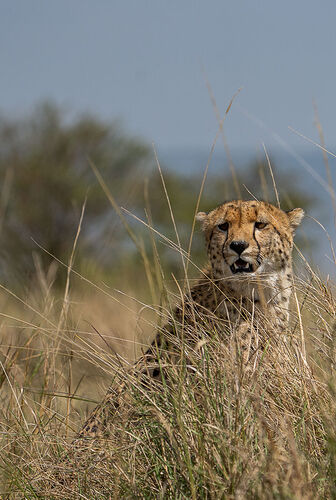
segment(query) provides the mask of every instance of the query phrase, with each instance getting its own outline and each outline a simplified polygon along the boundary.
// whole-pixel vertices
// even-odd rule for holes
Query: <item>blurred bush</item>
[[[76,267],[88,277],[115,283],[116,276],[125,283],[128,276],[143,275],[138,249],[133,245],[118,216],[113,210],[90,165],[90,161],[96,166],[117,202],[144,220],[152,220],[156,229],[176,242],[176,237],[159,173],[154,164],[154,156],[149,147],[140,140],[126,136],[117,122],[107,123],[94,116],[84,115],[72,120],[59,108],[49,103],[43,103],[27,118],[10,119],[0,116],[0,255],[1,259],[0,274],[12,287],[14,283],[26,286],[36,269],[36,263],[46,270],[52,261],[50,255],[39,248],[36,242],[51,254],[67,264],[70,255],[80,216],[81,208],[87,196],[87,204],[76,257]],[[200,210],[208,210],[227,200],[237,198],[249,199],[253,196],[275,202],[275,196],[269,168],[265,161],[254,161],[243,170],[239,168],[232,178],[224,158],[222,172],[213,170],[206,180],[200,206]],[[202,172],[186,173],[164,167],[164,176],[183,248],[188,248],[191,225],[202,180]],[[277,185],[284,210],[298,206],[308,208],[315,200],[300,192],[294,174],[276,170]],[[179,277],[181,262],[179,254],[167,249],[167,245],[159,245],[159,251],[165,265]],[[139,244],[150,253],[154,253],[147,227],[127,216],[128,223],[135,229]],[[193,257],[200,266],[204,258],[203,238],[193,238]]]
[[[50,262],[50,257],[40,250],[32,238],[57,258],[67,261],[76,232],[82,205],[87,194],[88,198],[82,232],[83,243],[81,250],[83,258],[90,254],[94,248],[99,246],[99,238],[109,220],[108,215],[110,208],[89,164],[89,159],[97,165],[108,183],[118,195],[118,199],[127,199],[143,178],[144,170],[149,163],[149,150],[141,141],[124,136],[117,124],[109,124],[91,116],[83,116],[71,122],[66,120],[66,115],[58,108],[50,104],[42,104],[29,118],[12,120],[2,117],[0,121],[0,178],[1,184],[0,209],[1,253],[2,259],[1,274],[12,280],[14,270],[16,276],[31,274],[34,269],[33,252],[38,253],[45,262]]]

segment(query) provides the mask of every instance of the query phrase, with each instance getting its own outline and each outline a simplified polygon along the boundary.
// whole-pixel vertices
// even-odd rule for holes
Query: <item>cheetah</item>
[[[210,331],[214,321],[218,321],[225,337],[233,332],[241,334],[243,349],[244,338],[248,338],[251,329],[261,330],[260,325],[267,323],[266,332],[285,333],[289,318],[289,305],[292,287],[292,254],[294,234],[304,215],[304,211],[300,207],[286,212],[264,201],[238,201],[226,202],[208,213],[201,212],[195,217],[201,224],[205,239],[208,258],[208,263],[202,272],[202,276],[195,286],[191,288],[174,312],[175,323],[168,325],[169,332],[174,335],[180,335],[181,328],[176,327],[176,323],[184,325],[183,334],[185,340],[195,344],[200,339],[193,336],[193,325],[207,322],[206,332]],[[115,413],[121,404],[122,395],[125,391],[125,384],[120,384],[117,388],[112,386],[101,403],[95,408],[77,436],[75,443],[84,438],[98,438],[108,435],[109,426]],[[151,346],[136,363],[132,369],[133,373],[140,375],[144,384],[160,378],[165,359],[172,359],[174,347],[165,334],[166,329],[158,332]]]

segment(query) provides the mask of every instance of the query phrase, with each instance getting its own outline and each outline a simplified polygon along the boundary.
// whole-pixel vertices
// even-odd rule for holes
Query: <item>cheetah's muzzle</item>
[[[254,271],[253,268],[252,264],[249,263],[240,258],[239,257],[230,267],[230,268],[233,274],[240,273],[250,273]]]

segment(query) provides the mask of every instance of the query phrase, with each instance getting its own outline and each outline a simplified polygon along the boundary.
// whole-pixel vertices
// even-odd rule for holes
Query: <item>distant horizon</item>
[[[14,112],[0,106],[0,119],[3,118],[10,120],[20,120],[31,117],[37,109],[42,105],[47,104],[55,105],[57,109],[64,113],[65,119],[71,123],[85,116],[91,116],[105,123],[110,124],[117,123],[120,127],[120,131],[127,136],[137,138],[149,147],[154,147],[165,154],[172,151],[178,153],[201,153],[210,152],[216,139],[213,155],[222,154],[226,154],[221,135],[218,127],[214,136],[207,144],[197,144],[179,143],[175,144],[161,143],[157,143],[138,133],[133,132],[129,129],[123,118],[116,116],[105,117],[100,114],[96,111],[87,109],[75,110],[71,106],[67,107],[65,103],[58,103],[53,99],[44,98],[30,105],[25,109],[21,109]],[[299,137],[306,135],[301,131],[297,129],[297,134],[291,130],[288,125],[288,132],[295,140],[288,142],[274,132],[270,132],[273,137],[273,141],[261,141],[253,144],[235,144],[231,145],[226,138],[227,149],[232,154],[255,154],[264,153],[264,144],[268,153],[281,154],[286,154],[286,148],[294,150],[300,155],[319,153],[322,155],[322,149],[313,143],[319,144],[319,140],[317,128],[314,136]],[[335,153],[333,147],[329,145],[326,149],[336,155],[336,140],[335,143]],[[332,159],[332,154],[327,156]],[[276,142],[274,142],[274,137],[276,137]],[[285,148],[281,143],[285,143]]]

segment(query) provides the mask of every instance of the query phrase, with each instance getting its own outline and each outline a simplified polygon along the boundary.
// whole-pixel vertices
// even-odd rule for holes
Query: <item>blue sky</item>
[[[90,111],[110,120],[119,118],[126,129],[163,148],[176,147],[209,148],[218,129],[202,72],[202,65],[212,86],[221,114],[238,88],[243,87],[232,108],[225,124],[227,139],[232,148],[259,148],[263,141],[270,149],[277,144],[274,134],[278,134],[289,144],[300,147],[306,146],[305,142],[288,130],[288,124],[316,140],[312,99],[316,100],[327,143],[331,149],[335,144],[336,106],[335,94],[336,84],[335,43],[336,2],[327,0],[321,2],[306,0],[259,1],[195,0],[56,0],[2,0],[0,6],[0,110],[17,115],[30,110],[38,101],[50,98],[73,112]]]

